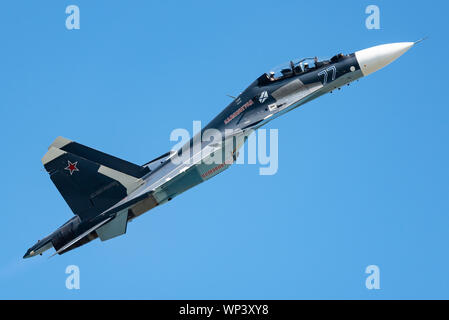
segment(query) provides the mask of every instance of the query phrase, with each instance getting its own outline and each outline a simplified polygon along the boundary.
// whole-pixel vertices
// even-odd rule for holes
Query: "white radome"
[[[355,55],[360,66],[362,72],[364,76],[366,76],[386,66],[398,58],[410,49],[416,42],[400,42],[398,43],[393,43],[381,45],[376,46],[355,52]]]

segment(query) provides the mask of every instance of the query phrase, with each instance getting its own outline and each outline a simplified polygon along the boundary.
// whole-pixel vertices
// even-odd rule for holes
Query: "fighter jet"
[[[62,254],[98,238],[104,241],[126,233],[127,222],[156,207],[163,204],[189,189],[207,180],[229,168],[236,159],[238,152],[250,134],[270,121],[312,100],[370,74],[388,65],[414,46],[418,42],[402,42],[376,46],[349,54],[338,54],[327,60],[308,58],[291,61],[284,67],[263,74],[252,83],[204,128],[179,150],[170,151],[143,165],[138,165],[96,150],[65,138],[59,137],[49,146],[48,151],[41,160],[51,179],[75,215],[62,226],[27,250],[24,258],[36,256],[53,247],[56,254]],[[206,140],[199,138],[207,129],[214,129],[223,134],[220,140]],[[222,162],[206,161],[218,153],[222,155]]]

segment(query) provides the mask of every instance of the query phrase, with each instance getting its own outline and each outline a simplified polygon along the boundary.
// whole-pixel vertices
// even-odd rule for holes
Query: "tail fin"
[[[142,176],[149,172],[149,169],[112,156],[64,138],[58,137],[50,146],[48,151],[42,159],[42,163],[49,174],[51,179],[73,212],[83,220],[94,217],[111,207],[125,197],[143,183]]]

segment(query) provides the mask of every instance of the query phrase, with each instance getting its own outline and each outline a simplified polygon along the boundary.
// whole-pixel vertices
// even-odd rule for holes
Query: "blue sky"
[[[424,10],[419,1],[257,1],[75,1],[18,1],[2,3],[0,13],[1,64],[0,125],[3,212],[2,251],[0,258],[0,298],[55,299],[381,299],[449,298],[448,224],[449,138],[446,65],[449,4],[444,1],[432,2],[431,10]],[[40,161],[54,137],[61,135],[141,165],[170,149],[169,133],[176,128],[191,128],[193,119],[207,123],[231,101],[225,94],[236,95],[267,69],[293,58],[311,56],[329,57],[339,52],[348,53],[382,43],[416,40],[425,36],[431,37],[388,67],[340,91],[326,95],[270,123],[267,128],[279,129],[279,170],[274,176],[260,176],[256,165],[237,166],[129,223],[127,235],[102,243],[98,240],[65,255],[21,260],[26,249],[70,218],[72,213],[51,182]],[[65,7],[71,4],[80,6],[82,28],[70,31],[65,28]],[[380,7],[381,30],[365,29],[365,7],[371,3]],[[380,290],[366,290],[364,268],[373,264],[381,268]],[[74,263],[81,271],[81,290],[67,290],[65,268]]]

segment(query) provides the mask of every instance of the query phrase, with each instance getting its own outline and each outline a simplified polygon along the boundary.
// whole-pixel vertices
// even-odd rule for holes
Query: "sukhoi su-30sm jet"
[[[189,152],[187,161],[172,161],[182,155],[183,147],[178,151],[169,152],[141,166],[112,156],[85,146],[65,138],[59,137],[52,143],[42,159],[43,164],[51,179],[75,215],[58,229],[29,248],[23,258],[28,258],[39,254],[53,247],[59,255],[98,238],[104,241],[126,233],[127,222],[149,210],[170,200],[188,189],[209,179],[228,168],[236,158],[237,152],[249,134],[275,118],[325,94],[379,70],[398,58],[416,44],[416,42],[402,42],[376,46],[347,55],[339,54],[328,60],[304,59],[292,61],[278,72],[264,73],[237,97],[202,130],[215,129],[222,133],[221,141],[203,141],[194,137],[190,141],[188,150],[200,150],[200,152]],[[216,164],[206,160],[218,152],[223,153],[223,162]]]

